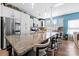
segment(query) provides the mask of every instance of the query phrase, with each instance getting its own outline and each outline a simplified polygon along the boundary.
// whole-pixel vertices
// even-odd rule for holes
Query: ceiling
[[[79,5],[78,7],[79,3],[65,3],[57,7],[53,7],[57,4],[59,3],[34,3],[34,5],[31,4],[33,3],[9,3],[14,6],[15,6],[24,11],[27,12],[27,13],[32,15],[38,18],[46,18],[51,17],[51,6],[52,8],[52,16],[57,16],[71,13],[76,12],[78,12],[79,10]],[[33,8],[32,9],[32,7],[33,7]]]

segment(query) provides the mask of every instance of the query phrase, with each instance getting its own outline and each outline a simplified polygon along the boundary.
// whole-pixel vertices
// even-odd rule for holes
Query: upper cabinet
[[[22,18],[21,13],[22,12],[16,11],[18,10],[13,10],[15,22],[18,23],[22,22],[21,21],[21,16]]]
[[[14,17],[14,13],[13,13],[12,9],[4,6],[1,6],[2,10],[1,8],[2,12],[2,16],[4,17],[8,17],[13,18]]]
[[[14,17],[14,18],[19,19],[21,18],[21,12],[18,11],[13,9]]]
[[[11,8],[7,7],[1,5],[0,9],[2,13],[3,18],[4,17],[8,17],[11,18],[20,19],[20,13],[22,13],[18,11]],[[2,9],[1,10],[1,8],[2,8]]]
[[[15,24],[20,24],[20,28],[22,28],[20,29],[21,30],[21,34],[25,34],[28,33],[30,31],[30,28],[32,26],[33,22],[30,21],[33,21],[30,19],[30,15],[24,13],[11,8],[13,8],[5,7],[5,6],[1,6],[0,10],[2,10],[2,14],[1,14],[3,17],[8,17],[14,19]],[[36,21],[36,23],[38,22]],[[1,11],[0,12],[1,13]],[[1,8],[2,8],[2,9]],[[18,27],[17,28],[18,28]]]
[[[30,32],[30,16],[27,14],[21,13],[21,34],[25,34]]]

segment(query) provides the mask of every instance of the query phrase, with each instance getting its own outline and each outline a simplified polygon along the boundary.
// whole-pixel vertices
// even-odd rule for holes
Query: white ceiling
[[[28,13],[38,18],[41,18],[39,17],[44,18],[51,17],[51,6],[52,8],[52,16],[57,16],[71,13],[76,12],[78,12],[79,10],[79,3],[66,3],[58,7],[54,7],[54,5],[58,4],[56,3],[36,3],[34,4],[34,8],[32,8],[32,3],[23,3],[25,4],[21,3],[10,3],[13,5]],[[46,12],[46,16],[45,14]]]

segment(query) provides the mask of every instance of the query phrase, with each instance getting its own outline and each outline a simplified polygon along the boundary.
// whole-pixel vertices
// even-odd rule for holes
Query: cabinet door
[[[30,16],[26,14],[25,17],[26,22],[25,22],[27,34],[28,33],[30,32],[30,22],[31,24],[30,20]]]
[[[19,18],[20,16],[20,12],[16,10],[14,10],[14,16],[15,18]]]
[[[25,28],[26,28],[25,22],[26,22],[25,16],[24,13],[21,13],[21,34],[25,34],[26,32]]]
[[[3,16],[6,17],[13,18],[17,19],[16,22],[20,22],[20,12],[14,9],[12,9],[8,7],[2,6],[3,10]]]
[[[15,22],[20,23],[21,21],[20,22],[21,18],[21,12],[17,11],[18,10],[13,10],[14,14],[14,18],[16,19]]]
[[[4,17],[8,17],[12,18],[14,15],[14,14],[11,8],[10,8],[3,6],[2,5],[3,10],[2,14],[3,12],[2,16]]]
[[[30,23],[29,22],[30,16],[26,14],[22,13],[21,24],[21,34],[26,34],[30,32]]]
[[[30,21],[30,27],[33,27],[33,19],[30,18],[29,23]]]

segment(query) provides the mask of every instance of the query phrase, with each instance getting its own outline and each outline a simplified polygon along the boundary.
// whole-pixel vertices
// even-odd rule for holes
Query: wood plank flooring
[[[74,42],[75,41],[63,40],[62,45],[60,48],[60,50],[59,48],[57,52],[55,52],[55,56],[79,56],[79,48],[77,48]]]
[[[8,51],[4,50],[0,50],[0,56],[8,56],[9,55]]]
[[[64,40],[63,39],[62,44],[59,49],[55,51],[52,49],[51,51],[51,48],[48,52],[48,56],[79,56],[79,48],[77,48],[73,40],[72,42],[71,40],[69,41],[70,40]],[[34,55],[32,54],[28,54],[30,55],[25,55],[27,56]],[[54,54],[53,55],[53,53],[54,53]]]

